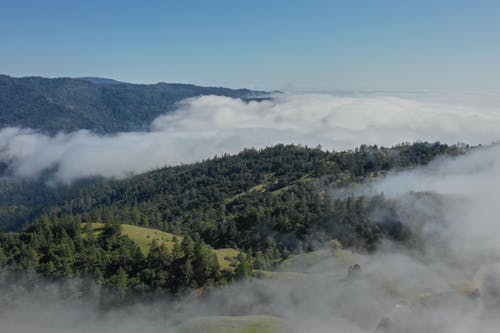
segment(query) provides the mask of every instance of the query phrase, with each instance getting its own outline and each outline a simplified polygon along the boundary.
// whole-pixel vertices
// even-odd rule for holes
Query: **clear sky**
[[[500,90],[500,0],[414,0],[354,0],[334,1],[222,0],[218,1],[200,0],[152,1],[102,0],[62,1],[40,0],[0,0],[0,73],[16,76],[98,76],[133,82],[182,82],[208,85],[273,89],[318,90],[348,89],[361,90]]]

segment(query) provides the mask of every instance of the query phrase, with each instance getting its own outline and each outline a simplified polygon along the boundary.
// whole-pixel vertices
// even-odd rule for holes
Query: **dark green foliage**
[[[302,147],[281,145],[261,150],[248,149],[235,156],[224,156],[193,164],[159,169],[121,181],[98,180],[81,182],[72,188],[66,187],[52,189],[36,183],[31,189],[26,183],[8,185],[3,195],[6,200],[3,209],[8,210],[20,206],[31,207],[31,211],[20,216],[34,216],[40,213],[77,216],[79,220],[110,223],[126,223],[156,228],[176,234],[198,235],[202,240],[215,248],[232,247],[260,254],[263,263],[292,253],[317,248],[324,240],[339,239],[344,245],[372,249],[381,237],[403,239],[407,236],[396,215],[387,220],[372,222],[369,215],[376,203],[363,199],[349,198],[345,193],[345,187],[368,178],[382,175],[388,170],[403,169],[425,164],[440,155],[457,155],[466,151],[466,147],[424,143],[417,143],[385,148],[363,146],[354,151],[330,152]],[[13,224],[12,217],[0,215],[0,224]]]
[[[38,77],[15,78],[0,74],[0,123],[2,127],[7,126],[27,127],[50,133],[74,131],[80,129],[89,129],[99,133],[109,133],[121,131],[140,130],[147,129],[152,121],[161,114],[174,110],[178,102],[186,98],[204,95],[218,95],[246,99],[253,99],[266,94],[245,89],[234,90],[225,88],[207,87],[202,87],[186,84],[173,84],[161,83],[149,85],[115,82],[111,84],[95,78],[80,79],[66,78],[49,79]]]
[[[63,185],[55,187],[47,186],[44,179],[34,181],[30,180],[4,179],[0,178],[0,231],[15,231],[21,230],[23,226],[28,224],[36,217],[42,215],[43,212],[51,214],[49,207],[57,203],[78,195],[78,190],[98,181],[94,179],[88,179],[76,182],[70,186]],[[91,197],[86,197],[81,201],[92,201]],[[103,222],[97,219],[93,222]]]
[[[222,284],[231,277],[222,275],[213,248],[231,247],[240,249],[242,253],[235,267],[235,277],[243,279],[251,274],[252,268],[270,268],[275,261],[295,253],[313,250],[334,239],[346,246],[372,251],[383,237],[411,245],[413,235],[399,220],[396,203],[380,195],[368,198],[349,196],[347,187],[367,179],[382,175],[388,170],[404,169],[426,164],[438,155],[457,155],[465,152],[468,147],[423,143],[385,148],[363,146],[354,151],[330,152],[305,147],[280,145],[260,150],[248,149],[237,155],[220,157],[194,164],[159,169],[121,181],[96,180],[81,182],[74,187],[50,188],[37,184],[30,188],[27,183],[9,183],[0,193],[6,200],[1,207],[25,206],[28,216],[45,212],[21,233],[0,233],[0,265],[16,270],[35,271],[52,278],[73,277],[91,275],[103,284],[113,287],[120,293],[130,290],[141,292],[164,290],[175,293],[184,289]],[[120,223],[153,227],[184,236],[182,241],[176,240],[171,252],[154,242],[148,255],[144,256],[134,242],[120,234]],[[91,222],[104,223],[104,228],[97,234],[92,231]]]
[[[240,280],[249,278],[251,275],[252,271],[252,267],[249,259],[247,255],[240,253],[238,257],[239,264],[236,268],[235,275],[236,278]]]
[[[260,151],[249,149],[235,156],[225,156],[190,165],[159,169],[127,180],[102,182],[82,188],[77,196],[51,209],[59,214],[109,216],[122,222],[157,228],[170,232],[196,235],[215,248],[230,247],[261,252],[267,256],[273,258],[317,247],[323,240],[336,238],[346,245],[372,248],[380,237],[404,238],[405,232],[394,216],[391,221],[370,222],[368,215],[374,203],[341,195],[334,201],[335,192],[342,193],[345,187],[371,177],[378,176],[389,170],[409,168],[427,163],[435,157],[442,154],[455,155],[463,152],[464,148],[439,144],[418,143],[390,148],[367,147],[363,146],[355,151],[341,152],[329,152],[297,146],[286,146],[280,145]]]
[[[0,233],[0,266],[12,270],[30,270],[52,279],[91,276],[99,282],[114,289],[121,294],[125,294],[129,289],[142,293],[155,290],[162,290],[170,292],[176,292],[185,288],[210,286],[217,283],[224,283],[214,251],[200,240],[194,241],[187,237],[183,240],[181,253],[171,253],[154,242],[146,259],[134,242],[119,233],[120,227],[116,223],[106,225],[97,238],[88,236],[93,234],[90,223],[84,225],[82,233],[80,220],[67,216],[61,218],[42,216],[22,233]]]

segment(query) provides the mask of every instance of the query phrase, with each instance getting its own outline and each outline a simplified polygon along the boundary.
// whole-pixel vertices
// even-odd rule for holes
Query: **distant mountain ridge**
[[[127,84],[127,82],[119,81],[113,79],[97,77],[80,77],[76,79],[81,79],[92,83],[99,84]]]
[[[100,134],[147,129],[152,121],[160,115],[174,110],[178,102],[187,98],[205,95],[216,95],[249,100],[269,98],[270,93],[263,91],[255,91],[247,89],[233,89],[217,87],[204,87],[188,84],[167,83],[147,84],[132,84],[109,79],[92,77],[74,78],[54,78],[32,77],[16,78],[5,75],[0,75],[0,121],[1,127],[12,126],[32,128],[47,133],[53,134],[60,131],[67,132],[82,129],[88,129]]]

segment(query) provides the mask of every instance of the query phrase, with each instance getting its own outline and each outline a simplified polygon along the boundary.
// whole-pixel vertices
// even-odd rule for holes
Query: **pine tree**
[[[239,263],[235,271],[235,277],[240,280],[249,278],[251,276],[252,270],[251,265],[247,256],[241,252],[238,256]]]

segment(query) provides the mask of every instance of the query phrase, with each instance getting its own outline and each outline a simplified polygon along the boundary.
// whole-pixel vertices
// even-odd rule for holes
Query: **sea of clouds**
[[[23,178],[35,178],[48,169],[54,171],[53,181],[61,183],[70,183],[76,179],[92,176],[99,176],[121,178],[167,165],[175,165],[197,161],[226,153],[236,153],[248,147],[261,148],[280,143],[291,143],[338,150],[352,149],[362,144],[373,144],[389,146],[403,142],[426,141],[451,143],[488,144],[500,138],[500,98],[492,93],[470,93],[459,94],[409,93],[290,94],[277,94],[270,100],[245,102],[241,100],[218,96],[205,96],[188,99],[179,104],[176,111],[160,116],[153,121],[148,131],[118,133],[107,135],[98,135],[88,130],[82,130],[49,136],[31,129],[9,127],[0,129],[0,162],[6,164],[11,175]]]
[[[82,281],[21,283],[17,281],[0,283],[0,331],[17,333],[136,332],[175,332],[179,324],[201,316],[272,315],[286,321],[295,332],[325,333],[396,332],[438,332],[443,333],[496,332],[500,326],[500,235],[500,145],[475,149],[462,156],[436,159],[428,165],[371,180],[351,189],[354,195],[372,195],[383,193],[387,200],[394,200],[399,220],[412,230],[418,241],[415,248],[383,242],[375,253],[356,253],[346,249],[340,256],[334,253],[308,258],[279,272],[275,279],[256,279],[215,290],[200,298],[190,297],[181,300],[145,302],[103,311],[97,301],[102,291],[95,285],[91,291],[79,292]],[[326,149],[350,149],[362,144],[390,145],[410,141],[437,141],[452,143],[488,144],[498,139],[500,130],[500,114],[495,95],[472,93],[453,96],[438,94],[401,94],[397,96],[379,93],[345,95],[323,94],[277,95],[274,100],[248,103],[224,97],[206,96],[184,101],[177,111],[160,117],[153,122],[150,131],[99,136],[87,131],[60,134],[50,137],[28,129],[6,128],[0,131],[0,160],[8,164],[13,175],[19,177],[35,177],[48,168],[54,169],[57,181],[66,183],[82,177],[95,175],[122,177],[159,166],[194,161],[229,152],[237,152],[245,147],[263,147],[277,143],[294,143],[315,146],[320,144]],[[354,278],[348,278],[348,266],[359,263],[362,271]],[[418,195],[415,191],[431,194]]]

